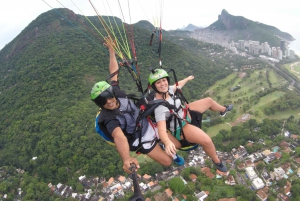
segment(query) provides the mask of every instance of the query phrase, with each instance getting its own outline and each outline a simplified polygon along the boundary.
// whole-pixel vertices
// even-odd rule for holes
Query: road
[[[290,79],[286,81],[290,82],[290,86],[294,86],[298,89],[297,91],[300,95],[300,83],[296,80],[290,75],[283,71],[279,68],[274,65],[275,64],[270,63],[273,67],[275,70],[279,71],[287,77]],[[282,78],[286,79],[285,77]]]

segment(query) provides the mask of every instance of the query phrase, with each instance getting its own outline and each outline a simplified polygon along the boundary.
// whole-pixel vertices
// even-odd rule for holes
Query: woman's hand
[[[172,156],[176,154],[176,150],[177,150],[175,146],[171,140],[166,140],[164,143],[165,147],[165,151],[168,155],[172,157]]]
[[[189,81],[194,79],[194,77],[195,76],[191,75],[187,77],[188,82]]]

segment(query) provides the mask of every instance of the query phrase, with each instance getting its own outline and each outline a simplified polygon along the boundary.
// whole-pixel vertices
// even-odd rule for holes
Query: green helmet
[[[168,84],[170,84],[170,79],[168,74],[165,70],[161,69],[155,69],[151,71],[151,73],[148,78],[148,81],[152,88],[152,89],[158,93],[162,93],[160,92],[159,92],[155,86],[155,82],[160,79],[165,78],[167,78]]]
[[[97,106],[102,107],[106,104],[107,98],[111,98],[115,97],[112,87],[112,86],[105,81],[100,81],[95,84],[91,91],[91,97],[92,101],[94,101]]]
[[[150,85],[152,85],[158,80],[166,77],[168,80],[169,83],[169,76],[167,72],[165,70],[161,69],[156,69],[152,71],[148,78],[148,81]]]

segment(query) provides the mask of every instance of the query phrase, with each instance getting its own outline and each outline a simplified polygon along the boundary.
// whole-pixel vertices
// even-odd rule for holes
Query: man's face
[[[117,108],[117,101],[115,97],[111,98],[107,98],[107,101],[106,102],[103,106],[104,108],[109,110],[113,110]]]

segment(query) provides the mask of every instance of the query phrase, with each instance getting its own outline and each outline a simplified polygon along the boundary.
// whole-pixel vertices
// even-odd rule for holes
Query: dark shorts
[[[203,114],[196,111],[190,110],[189,111],[189,115],[190,113],[191,120],[190,124],[195,126],[201,129],[202,123],[202,116]],[[198,147],[198,144],[188,142],[186,139],[181,139],[180,141],[182,148],[181,146],[180,150],[185,151],[193,150],[194,148]]]
[[[142,154],[147,154],[151,152],[155,147],[157,143],[157,140],[152,141],[154,142],[148,142],[144,144],[143,144],[140,146],[133,146],[131,147],[131,151],[133,151],[137,153],[137,154],[141,153]],[[148,144],[150,146],[147,146]],[[146,146],[144,146],[145,144]]]

